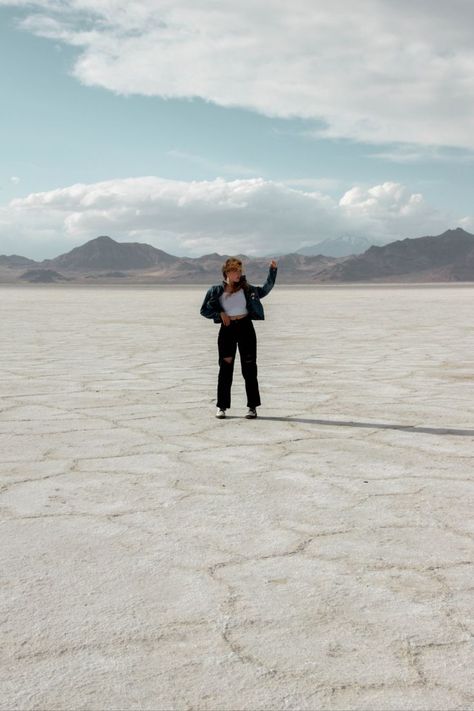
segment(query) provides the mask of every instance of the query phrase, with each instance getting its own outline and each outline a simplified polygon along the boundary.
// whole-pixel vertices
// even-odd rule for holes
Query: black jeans
[[[255,330],[252,321],[249,317],[231,321],[229,326],[221,325],[218,337],[219,371],[217,393],[217,407],[223,409],[231,408],[231,390],[236,350],[238,345],[240,357],[242,374],[244,378],[247,398],[247,407],[254,408],[261,405],[257,377],[257,365],[256,361],[257,351],[257,346]],[[231,359],[230,363],[226,359]]]

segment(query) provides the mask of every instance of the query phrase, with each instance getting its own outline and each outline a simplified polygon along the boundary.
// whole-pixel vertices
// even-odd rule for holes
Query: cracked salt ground
[[[32,709],[269,709],[474,710],[473,657],[474,610],[472,505],[474,452],[474,410],[471,390],[474,288],[448,287],[274,289],[266,304],[267,321],[257,324],[262,403],[257,422],[245,421],[245,391],[236,367],[232,408],[226,421],[214,420],[217,327],[198,316],[202,289],[80,289],[69,287],[2,288],[0,440],[1,452],[0,512],[2,531],[0,598],[0,709]]]

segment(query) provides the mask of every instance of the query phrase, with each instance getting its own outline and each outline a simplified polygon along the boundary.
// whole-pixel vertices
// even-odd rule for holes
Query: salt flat
[[[257,421],[246,421],[244,389],[237,366],[229,419],[214,420],[217,326],[198,315],[204,288],[2,287],[0,444],[2,453],[0,623],[0,709],[444,709],[474,709],[473,598],[474,287],[289,288],[277,286],[264,302],[267,320],[256,324],[259,341],[259,376],[263,403]]]

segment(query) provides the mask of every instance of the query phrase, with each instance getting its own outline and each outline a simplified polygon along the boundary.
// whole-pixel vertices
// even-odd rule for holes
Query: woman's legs
[[[242,374],[244,378],[247,398],[247,407],[254,409],[261,405],[257,375],[257,345],[255,329],[250,318],[246,318],[235,322],[238,326],[238,334],[237,339],[241,363]]]
[[[231,389],[233,377],[234,364],[237,345],[236,330],[234,325],[237,321],[232,321],[229,326],[221,325],[218,337],[219,369],[217,392],[217,407],[224,410],[230,408],[231,402]]]

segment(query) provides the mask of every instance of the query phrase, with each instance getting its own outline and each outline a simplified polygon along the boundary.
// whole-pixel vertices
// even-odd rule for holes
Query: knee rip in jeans
[[[233,361],[233,357],[224,357],[223,360],[223,362],[229,365],[231,365]]]

